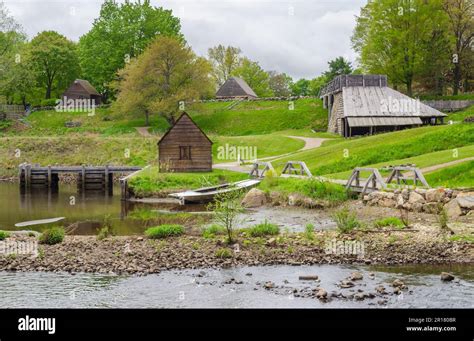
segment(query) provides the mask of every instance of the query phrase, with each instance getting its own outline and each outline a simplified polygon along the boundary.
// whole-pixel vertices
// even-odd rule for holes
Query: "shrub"
[[[103,222],[102,227],[99,231],[97,237],[98,240],[101,240],[106,238],[110,236],[116,235],[116,231],[113,226],[111,222],[111,219],[110,215],[106,215],[104,218]]]
[[[220,225],[214,224],[212,225],[207,227],[202,230],[202,236],[207,239],[211,239],[215,237],[217,235],[224,234],[226,233],[226,229],[222,226]]]
[[[442,231],[443,230],[447,230],[449,229],[448,225],[449,217],[447,211],[444,207],[440,207],[438,211],[437,218],[438,223]]]
[[[374,226],[378,228],[386,227],[390,227],[403,228],[406,226],[404,224],[399,218],[395,217],[388,217],[386,218],[380,219],[374,222]]]
[[[231,258],[232,256],[232,251],[228,248],[221,248],[217,250],[216,249],[215,256],[218,258],[223,258],[221,259],[227,258]]]
[[[8,232],[4,231],[0,231],[0,240],[3,240],[9,237],[10,234]]]
[[[241,199],[243,192],[239,190],[222,193],[218,195],[214,198],[214,202],[208,205],[208,209],[214,211],[214,218],[216,221],[224,226],[227,232],[227,243],[229,244],[233,243],[234,229],[240,219],[239,215],[244,211],[244,209],[241,204]]]
[[[51,245],[57,244],[62,242],[64,238],[65,233],[63,228],[55,226],[56,227],[51,227],[51,228],[44,231],[40,237],[40,243]]]
[[[259,237],[269,235],[275,235],[279,234],[280,231],[278,226],[270,223],[266,221],[265,222],[254,226],[248,229],[248,232],[250,236],[255,237]]]
[[[42,99],[40,103],[42,107],[47,107],[56,106],[57,102],[57,99]]]
[[[177,236],[183,234],[185,230],[183,226],[181,225],[171,225],[165,224],[167,225],[162,225],[155,227],[149,228],[145,231],[145,235],[149,238],[154,239],[164,238],[172,236]]]
[[[343,208],[335,212],[332,217],[335,221],[337,225],[337,228],[340,233],[347,233],[351,231],[356,228],[360,228],[361,224],[358,220],[355,214],[352,212],[347,208]]]
[[[305,237],[309,240],[313,240],[314,238],[314,228],[315,228],[313,224],[307,224],[305,227]]]

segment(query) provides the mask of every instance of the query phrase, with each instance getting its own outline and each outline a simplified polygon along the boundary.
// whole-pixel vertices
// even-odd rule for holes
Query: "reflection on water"
[[[114,189],[115,195],[111,196],[89,193],[85,195],[79,194],[75,185],[61,184],[59,192],[53,193],[46,191],[38,191],[31,193],[20,194],[19,184],[0,182],[0,230],[32,229],[39,231],[47,227],[43,225],[36,225],[24,228],[15,228],[15,224],[21,222],[59,217],[67,217],[64,221],[56,224],[66,227],[75,234],[88,235],[97,233],[97,229],[103,225],[105,219],[112,224],[117,234],[122,235],[141,234],[147,226],[147,221],[135,216],[130,216],[131,212],[142,210],[153,211],[153,216],[160,218],[160,210],[173,211],[189,210],[189,208],[175,204],[146,204],[125,202],[121,201],[119,188]],[[192,209],[204,209],[196,207]]]
[[[91,274],[79,274],[28,272],[10,273],[0,272],[0,286],[7,289],[2,292],[1,308],[28,307],[44,308],[59,307],[126,308],[166,307],[191,308],[232,308],[236,307],[273,308],[331,308],[370,307],[407,308],[472,308],[474,300],[474,266],[460,266],[456,269],[444,266],[424,266],[422,272],[404,267],[383,267],[376,271],[371,267],[359,266],[318,265],[320,266],[287,266],[241,267],[220,270],[214,269],[203,269],[176,271],[166,271],[159,274],[137,277]],[[391,292],[390,283],[396,278],[403,280],[411,292],[406,292],[402,295],[388,295],[386,304],[382,306],[378,305],[379,297],[359,301],[335,298],[325,303],[313,298],[294,297],[293,290],[316,287],[315,282],[299,281],[299,275],[318,275],[321,281],[320,286],[330,292],[335,291],[350,294],[360,289],[366,292],[375,292],[375,286],[384,285]],[[364,276],[363,281],[357,281],[356,286],[350,289],[339,289],[335,284],[356,270],[361,271]],[[461,279],[457,282],[441,282],[439,276],[440,271],[451,271]],[[275,282],[275,290],[266,290],[261,285],[267,281]],[[375,273],[375,279],[369,279],[368,272]],[[236,280],[228,284],[230,278]]]

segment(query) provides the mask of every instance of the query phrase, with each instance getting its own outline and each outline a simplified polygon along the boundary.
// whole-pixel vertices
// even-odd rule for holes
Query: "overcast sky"
[[[355,23],[355,17],[367,0],[291,0],[287,1],[253,0],[187,0],[159,1],[151,0],[153,5],[171,9],[181,20],[182,30],[188,42],[199,55],[207,55],[207,48],[220,44],[238,46],[249,59],[258,61],[264,69],[285,72],[295,78],[313,78],[327,69],[327,62],[338,56],[343,56],[355,64],[356,55],[351,48],[350,39]],[[98,17],[102,0],[3,0],[11,13],[22,26],[30,38],[44,30],[55,30],[75,41],[82,35],[90,30],[94,19]]]

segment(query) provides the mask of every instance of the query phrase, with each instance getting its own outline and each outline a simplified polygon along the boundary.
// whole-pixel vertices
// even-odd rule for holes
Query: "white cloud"
[[[188,42],[198,54],[205,55],[209,47],[219,44],[239,46],[250,59],[259,61],[263,68],[285,72],[296,78],[304,77],[311,78],[326,70],[328,61],[339,56],[343,56],[354,62],[355,56],[350,44],[350,37],[355,24],[355,18],[365,0],[348,0],[318,1],[304,0],[282,1],[248,0],[180,0],[157,1],[152,0],[152,4],[173,10],[174,14],[181,18],[182,30]],[[23,26],[27,34],[31,37],[43,30],[55,30],[76,41],[91,28],[94,19],[98,17],[102,0],[4,0],[7,6],[15,17]]]

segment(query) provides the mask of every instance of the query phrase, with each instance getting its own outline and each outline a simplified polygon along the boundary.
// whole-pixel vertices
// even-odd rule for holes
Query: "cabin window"
[[[180,160],[191,160],[191,146],[180,146]]]

